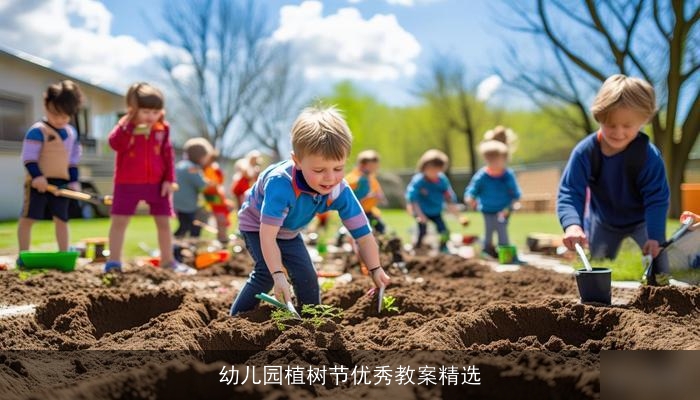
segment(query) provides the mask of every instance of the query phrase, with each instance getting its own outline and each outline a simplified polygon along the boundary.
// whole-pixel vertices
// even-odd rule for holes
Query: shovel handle
[[[255,297],[261,300],[271,304],[279,308],[286,309],[287,309],[287,306],[283,303],[282,303],[273,297],[265,293],[260,293],[255,295]]]

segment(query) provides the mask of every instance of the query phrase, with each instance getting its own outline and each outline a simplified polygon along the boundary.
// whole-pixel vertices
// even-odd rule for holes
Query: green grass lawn
[[[515,213],[510,220],[509,233],[511,241],[521,249],[525,249],[526,236],[532,232],[561,234],[561,229],[555,214]],[[154,220],[149,216],[134,216],[127,231],[124,253],[126,259],[147,254],[139,248],[139,243],[144,243],[151,248],[158,248]],[[607,266],[613,268],[613,280],[639,280],[642,274],[641,263],[641,253],[637,247],[630,239],[623,244],[623,249],[616,260],[593,264],[597,266]],[[70,221],[71,242],[77,242],[82,238],[107,236],[109,228],[109,219],[76,220]],[[416,225],[404,210],[383,210],[382,216],[388,227],[388,231],[395,233],[406,242],[410,242]],[[56,251],[56,246],[54,237],[53,224],[49,221],[40,221],[34,227],[32,233],[32,249],[39,250]],[[0,254],[17,254],[16,221],[0,222]],[[466,213],[472,223],[464,229],[453,216],[445,214],[445,219],[451,232],[479,235],[483,234],[483,219],[479,213],[471,212]],[[338,218],[332,218],[327,236],[331,237],[339,225]],[[669,235],[679,226],[676,220],[669,220],[668,227]],[[203,231],[202,235],[206,238],[214,238],[213,234]],[[237,226],[234,214],[231,226]],[[171,223],[175,228],[176,220]],[[581,267],[578,262],[574,267]]]

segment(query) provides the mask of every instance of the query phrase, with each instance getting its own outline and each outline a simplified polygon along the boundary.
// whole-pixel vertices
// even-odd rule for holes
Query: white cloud
[[[442,0],[384,0],[390,5],[396,5],[408,7],[411,7],[417,4],[428,4],[438,2]],[[365,1],[363,0],[348,0],[348,3],[353,4],[357,4]]]
[[[10,0],[4,3],[0,17],[0,37],[4,45],[51,61],[51,66],[94,84],[99,84],[121,90],[134,80],[142,80],[152,76],[155,67],[154,56],[172,50],[167,44],[160,42],[143,43],[131,36],[123,35],[115,36],[111,35],[111,27],[112,15],[101,2],[93,0]],[[149,71],[142,69],[150,61]]]
[[[293,45],[302,64],[307,78],[314,79],[327,78],[342,79],[393,80],[406,76],[412,76],[417,68],[414,61],[421,51],[421,46],[413,35],[402,28],[394,15],[377,14],[368,19],[364,19],[356,8],[341,8],[335,14],[323,16],[323,3],[316,1],[306,1],[299,5],[290,5],[280,8],[280,26],[273,34],[273,40]]]
[[[499,76],[495,75],[491,75],[480,82],[477,87],[477,91],[476,96],[479,101],[486,101],[500,88],[502,84],[502,80]]]

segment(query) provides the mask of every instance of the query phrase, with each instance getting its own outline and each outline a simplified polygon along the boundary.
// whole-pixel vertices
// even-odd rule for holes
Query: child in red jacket
[[[131,86],[126,94],[127,113],[118,123],[109,135],[109,144],[116,153],[113,198],[109,236],[110,255],[103,272],[121,272],[121,256],[126,228],[140,201],[146,201],[155,220],[161,257],[161,266],[182,273],[192,273],[196,271],[175,261],[173,257],[172,242],[169,220],[173,214],[172,193],[174,189],[174,158],[169,132],[169,125],[164,120],[164,99],[160,90],[146,83],[136,83]]]

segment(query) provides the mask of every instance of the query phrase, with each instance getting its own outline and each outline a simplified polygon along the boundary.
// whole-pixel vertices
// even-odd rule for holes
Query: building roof
[[[0,45],[0,56],[4,56],[13,58],[37,68],[64,76],[66,78],[74,81],[81,86],[87,86],[111,95],[122,97],[124,93],[120,93],[113,89],[94,84],[51,67],[52,62],[25,52],[2,45]]]

